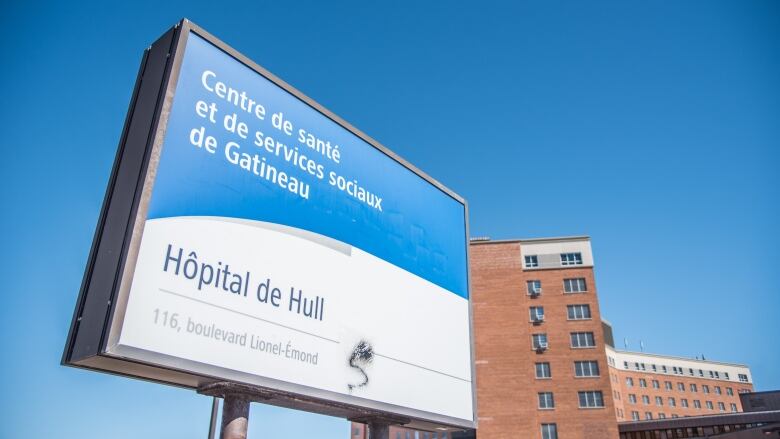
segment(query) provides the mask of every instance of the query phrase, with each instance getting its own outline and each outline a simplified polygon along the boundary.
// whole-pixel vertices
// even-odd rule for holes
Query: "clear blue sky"
[[[648,351],[750,364],[758,390],[780,389],[779,269],[780,133],[780,3],[773,1],[706,1],[654,2],[621,0],[613,2],[443,2],[423,7],[415,3],[231,2],[3,2],[0,24],[2,104],[0,228],[2,232],[0,330],[2,339],[0,427],[1,437],[114,438],[188,438],[205,436],[210,401],[189,391],[62,367],[58,363],[143,48],[183,16],[188,17],[466,197],[470,201],[472,234],[503,238],[588,234],[592,237],[602,312],[614,325],[618,341],[628,336],[632,349],[643,339]],[[253,405],[250,436],[268,438],[345,438],[347,421]]]

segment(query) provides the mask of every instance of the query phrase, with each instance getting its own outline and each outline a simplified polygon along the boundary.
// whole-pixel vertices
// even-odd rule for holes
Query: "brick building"
[[[618,438],[618,431],[607,365],[606,346],[595,285],[590,239],[586,237],[472,242],[470,254],[475,342],[475,353],[478,407],[479,439],[508,438],[578,439],[593,438]]]
[[[739,394],[753,391],[752,379],[748,368],[742,365],[633,352],[617,351],[608,346],[607,351],[610,377],[616,409],[615,414],[619,422],[673,418],[743,412]]]
[[[472,239],[470,249],[471,294],[474,331],[478,424],[477,432],[432,431],[425,432],[393,427],[390,432],[390,439],[451,439],[468,438],[489,439],[519,438],[538,439],[618,439],[618,423],[631,423],[637,419],[694,416],[742,411],[739,394],[752,390],[752,380],[747,366],[614,350],[611,326],[601,318],[594,276],[594,264],[589,237],[577,237],[515,240]],[[353,423],[350,435],[355,439],[366,439],[365,425]]]

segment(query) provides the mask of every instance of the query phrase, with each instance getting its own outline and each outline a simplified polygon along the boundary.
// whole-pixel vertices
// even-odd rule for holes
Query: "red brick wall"
[[[740,391],[753,391],[752,384],[679,375],[658,374],[621,369],[619,364],[617,369],[610,367],[610,374],[614,376],[613,380],[614,390],[620,394],[620,400],[616,401],[617,407],[622,409],[623,418],[618,417],[619,422],[632,422],[631,411],[639,412],[641,421],[645,419],[645,412],[652,412],[654,420],[659,418],[659,413],[663,413],[668,419],[675,415],[679,417],[709,415],[721,413],[718,407],[718,402],[723,402],[727,413],[731,412],[730,404],[735,403],[738,411],[742,411],[739,395]],[[655,396],[663,397],[663,406],[656,405]],[[629,388],[626,382],[628,377],[633,378],[634,386]],[[644,404],[642,398],[643,394],[649,396],[650,404]],[[673,397],[676,403],[674,407],[669,406],[668,397]],[[694,407],[694,400],[698,400],[702,403],[700,410]],[[640,379],[646,379],[647,388],[640,387]],[[636,403],[630,403],[629,394],[636,395]],[[688,408],[682,407],[681,399],[688,399]],[[653,388],[652,380],[658,380],[660,389]],[[666,390],[665,385],[667,381],[672,383],[672,390]],[[711,401],[714,406],[711,410],[706,407],[706,401]],[[697,392],[691,392],[690,383],[696,384]],[[721,395],[715,393],[715,386],[721,387]],[[678,390],[678,383],[683,383],[685,391]],[[709,386],[709,393],[704,393],[703,385]],[[726,389],[731,387],[733,395],[729,396]]]
[[[520,253],[520,243],[482,243],[470,245],[470,254],[478,397],[478,439],[518,438],[541,438],[541,423],[555,423],[561,439],[617,438],[618,434],[594,278],[592,268],[567,268],[527,271],[523,269]],[[578,407],[578,392],[582,390],[601,390],[604,396],[605,408],[583,409]],[[597,378],[574,378],[574,360],[598,360],[601,376]],[[597,347],[592,349],[574,349],[570,347],[570,332],[593,331]],[[585,321],[567,321],[567,304],[589,304],[593,319]],[[581,294],[563,294],[563,279],[585,277],[589,291]],[[546,332],[550,348],[539,355],[531,348],[531,333]],[[537,392],[550,391],[554,394],[555,406],[553,410],[538,410]],[[550,362],[553,377],[548,380],[535,379],[535,362]],[[529,306],[544,306],[545,322],[538,326],[529,322]],[[528,297],[526,285],[527,280],[541,280],[543,292],[539,298]]]

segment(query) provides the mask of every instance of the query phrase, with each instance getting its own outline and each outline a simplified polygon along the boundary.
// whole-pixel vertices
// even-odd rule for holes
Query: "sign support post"
[[[249,386],[228,382],[216,382],[202,387],[198,389],[198,393],[205,395],[223,399],[220,439],[247,439],[249,411],[251,401],[262,401],[272,398],[260,389]],[[214,413],[212,413],[212,421],[214,418]]]
[[[217,418],[219,399],[216,397],[212,397],[212,405],[209,429],[208,439],[215,439],[216,424]]]
[[[248,423],[250,402],[245,395],[234,393],[225,394],[223,405],[220,439],[246,439],[248,432]]]
[[[388,423],[380,421],[377,421],[369,423],[368,428],[369,434],[367,439],[390,439],[389,429],[390,425]]]

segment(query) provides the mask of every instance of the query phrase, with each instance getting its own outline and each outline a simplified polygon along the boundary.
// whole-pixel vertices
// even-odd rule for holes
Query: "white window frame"
[[[535,333],[533,334],[532,335],[532,348],[535,350],[540,348],[540,344],[538,342],[543,340],[545,343],[547,348],[549,348],[549,341],[546,333]]]
[[[578,398],[579,408],[605,408],[602,391],[595,391],[578,391]],[[582,404],[583,400],[583,395],[584,397],[585,405]]]
[[[569,253],[560,253],[561,266],[572,266],[583,265],[583,261],[581,252],[573,252]]]
[[[541,439],[558,439],[557,428],[557,423],[542,423],[541,426]]]
[[[551,410],[555,408],[553,392],[537,392],[538,405],[538,409],[545,410]]]
[[[539,322],[544,321],[544,306],[530,306],[529,309],[529,322]]]
[[[600,377],[600,369],[597,360],[585,360],[581,361],[574,361],[575,377],[580,378],[591,378]]]
[[[571,305],[567,305],[567,320],[592,320],[592,315],[589,304],[575,304]]]
[[[551,367],[549,362],[535,362],[535,375],[536,379],[551,379]],[[547,376],[544,376],[544,372],[541,377],[539,374],[540,370],[543,372],[547,371]]]
[[[596,347],[595,333],[587,331],[585,332],[574,332],[570,333],[570,345],[572,349],[591,349]],[[592,345],[587,343],[592,340]],[[574,344],[576,339],[576,345]]]
[[[539,264],[538,263],[538,255],[525,255],[524,258],[524,268],[538,268]]]
[[[584,293],[588,292],[588,283],[585,277],[577,277],[575,278],[565,278],[563,282],[564,282],[564,294],[575,294]]]

